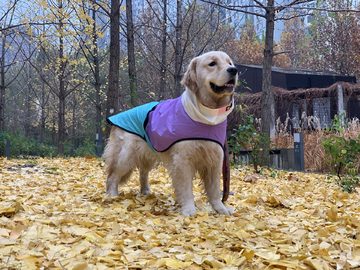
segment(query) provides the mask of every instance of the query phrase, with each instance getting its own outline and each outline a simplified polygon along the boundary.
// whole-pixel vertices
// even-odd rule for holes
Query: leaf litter
[[[235,194],[225,203],[236,211],[232,216],[223,216],[216,214],[208,203],[198,176],[194,181],[194,192],[197,214],[191,218],[182,216],[172,190],[171,182],[165,169],[159,166],[149,174],[153,194],[145,196],[139,193],[138,172],[134,173],[128,184],[120,189],[120,197],[108,198],[105,194],[106,177],[104,163],[98,159],[89,157],[65,159],[38,159],[28,164],[23,160],[9,160],[2,158],[0,165],[0,269],[69,269],[76,270],[99,269],[304,269],[360,269],[360,197],[358,192],[351,194],[345,193],[326,180],[326,175],[268,170],[260,177],[249,167],[231,170],[231,191]]]

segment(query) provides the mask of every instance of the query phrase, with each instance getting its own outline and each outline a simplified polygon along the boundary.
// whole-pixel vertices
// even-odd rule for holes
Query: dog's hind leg
[[[220,198],[220,178],[219,180],[220,172],[221,168],[211,168],[203,167],[202,170],[199,170],[199,174],[203,182],[206,194],[209,201],[212,207],[217,213],[226,215],[230,215],[235,212],[234,211],[233,209],[225,207]]]
[[[126,184],[136,166],[135,165],[134,158],[131,158],[127,149],[123,148],[119,154],[113,156],[112,159],[108,159],[107,175],[108,175],[106,182],[106,193],[111,197],[118,196],[118,187]]]
[[[127,172],[126,173],[119,176],[118,172],[109,174],[109,175],[106,181],[106,193],[110,196],[108,197],[113,197],[118,196],[118,188],[119,184],[121,186],[127,183],[132,173],[132,170],[131,170]]]
[[[155,161],[146,161],[148,162],[144,162],[140,168],[139,180],[140,182],[140,190],[142,194],[147,195],[151,194],[152,193],[150,188],[148,179],[148,175],[151,169],[154,167]]]
[[[120,179],[116,173],[111,173],[110,175],[109,173],[106,182],[106,194],[110,195],[109,196],[109,197],[113,197],[118,196],[118,187]]]
[[[153,168],[157,159],[157,155],[151,150],[147,143],[143,140],[138,140],[136,144],[136,146],[133,153],[137,153],[136,162],[136,166],[139,170],[139,174],[140,190],[141,194],[148,195],[152,193],[150,189],[148,178],[148,174]]]

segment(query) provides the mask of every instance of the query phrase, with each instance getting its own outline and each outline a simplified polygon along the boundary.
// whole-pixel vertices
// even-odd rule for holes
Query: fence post
[[[300,171],[304,171],[304,150],[303,133],[294,133],[294,164],[295,170]]]
[[[344,103],[343,92],[342,85],[340,83],[337,85],[338,95],[338,116],[339,116],[345,112],[344,107]]]
[[[10,158],[10,144],[11,146],[10,140],[6,140],[5,147],[5,158],[6,156],[9,160]]]

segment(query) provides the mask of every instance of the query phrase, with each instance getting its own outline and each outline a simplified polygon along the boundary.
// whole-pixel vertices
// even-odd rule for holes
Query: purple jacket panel
[[[168,150],[171,146],[177,142],[185,140],[210,140],[219,143],[223,148],[226,136],[226,128],[227,120],[217,125],[210,125],[195,121],[189,117],[184,108],[181,101],[181,96],[180,98],[160,102],[153,111],[148,114],[148,122],[145,129],[152,146],[156,151],[161,152]]]

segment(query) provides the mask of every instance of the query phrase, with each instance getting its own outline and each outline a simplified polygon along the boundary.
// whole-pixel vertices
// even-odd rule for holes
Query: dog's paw
[[[185,217],[189,217],[192,216],[196,214],[196,208],[194,207],[183,207],[182,210],[182,215],[187,216]]]
[[[106,194],[107,194],[109,198],[115,197],[119,195],[118,190],[117,184],[116,186],[111,183],[110,184],[107,182],[106,190]]]
[[[149,195],[152,194],[151,190],[149,189],[143,189],[142,191],[141,189],[141,194],[145,195]]]
[[[108,197],[111,198],[116,197],[119,195],[116,193],[107,193]]]
[[[231,215],[236,212],[231,208],[225,208],[228,210],[228,214],[226,215]]]
[[[232,215],[235,211],[231,208],[227,208],[224,206],[216,209],[215,210],[218,214],[225,215]]]

